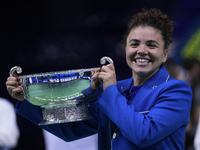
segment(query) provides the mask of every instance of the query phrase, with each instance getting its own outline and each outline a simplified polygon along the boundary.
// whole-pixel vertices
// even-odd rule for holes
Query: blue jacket
[[[92,103],[89,108],[90,112],[94,119],[84,121],[51,125],[40,126],[45,129],[66,141],[70,141],[82,138],[93,134],[98,133],[98,146],[99,150],[110,150],[112,145],[113,150],[168,150],[180,150],[184,149],[184,139],[186,126],[188,125],[192,98],[192,92],[190,87],[186,82],[170,78],[168,72],[163,65],[158,72],[145,82],[136,95],[129,106],[125,97],[126,97],[133,83],[133,78],[120,81],[115,85],[109,86],[105,91],[98,95],[98,100]],[[37,124],[41,122],[42,118],[42,113],[40,107],[34,106],[25,100],[24,102],[19,102],[16,108],[17,113],[23,116]],[[118,133],[116,139],[111,138],[114,132]],[[118,126],[120,128],[116,130]]]

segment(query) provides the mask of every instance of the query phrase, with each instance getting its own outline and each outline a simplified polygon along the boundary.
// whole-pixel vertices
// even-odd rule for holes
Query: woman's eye
[[[157,46],[153,44],[146,45],[150,48],[156,48]]]
[[[129,44],[133,47],[137,47],[139,45],[137,43],[136,43]]]

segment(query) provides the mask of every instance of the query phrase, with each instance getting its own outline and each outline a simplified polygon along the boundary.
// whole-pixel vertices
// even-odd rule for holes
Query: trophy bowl
[[[52,124],[72,122],[85,120],[93,118],[89,114],[88,105],[91,99],[89,95],[91,90],[90,86],[93,73],[101,68],[90,68],[88,69],[80,69],[61,71],[41,73],[27,75],[19,76],[22,81],[22,85],[24,97],[27,100],[33,105],[40,106],[42,110],[43,120],[38,125],[47,125]],[[19,75],[22,71],[21,67],[17,66],[10,69],[10,76],[14,76],[15,70]],[[114,62],[108,57],[104,57],[100,59],[101,64],[105,64],[106,60],[110,63]]]

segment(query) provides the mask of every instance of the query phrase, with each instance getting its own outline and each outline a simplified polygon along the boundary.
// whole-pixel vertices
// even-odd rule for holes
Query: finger
[[[7,90],[9,94],[11,94],[13,89],[15,88],[11,86],[7,86]]]
[[[104,82],[102,78],[98,78],[98,80],[101,84],[102,83]]]
[[[99,74],[99,72],[96,72],[92,77],[92,81],[95,82],[96,82]]]
[[[95,70],[92,70],[92,75],[93,75],[97,72],[99,72],[101,68],[97,67],[99,68],[92,68]]]
[[[109,66],[102,66],[101,72],[109,72],[111,70],[107,67]]]
[[[20,82],[14,81],[6,81],[6,85],[9,86],[18,86],[19,84],[18,83]]]
[[[14,86],[8,85],[7,87],[7,91],[10,93],[8,94],[13,93],[11,92],[15,89],[19,89],[18,90],[22,91],[22,87],[20,86]]]
[[[23,95],[21,93],[23,92],[22,88],[18,87],[19,88],[14,88],[11,93],[11,96],[15,98],[16,98],[20,95]]]
[[[110,70],[114,71],[115,69],[114,65],[112,64],[108,64],[107,66]]]
[[[7,81],[17,81],[17,78],[15,77],[9,77],[8,76]]]
[[[98,74],[98,78],[102,78],[101,79],[105,77],[107,73],[105,72],[101,72]]]
[[[24,99],[24,96],[22,92],[15,91],[17,92],[13,91],[11,95],[12,97],[21,101],[25,100]]]
[[[98,76],[98,80],[101,84],[102,83],[104,82],[105,74],[104,72],[100,72]]]
[[[14,88],[12,91],[12,93],[19,93],[23,92],[23,91],[22,87],[17,87],[19,88]]]

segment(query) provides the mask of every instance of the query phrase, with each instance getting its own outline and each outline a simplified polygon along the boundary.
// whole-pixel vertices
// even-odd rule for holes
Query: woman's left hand
[[[101,71],[99,73],[98,77],[99,81],[103,83],[103,90],[105,91],[107,87],[109,87],[111,85],[116,85],[116,77],[115,68],[113,64],[109,64],[105,66],[102,66]]]

